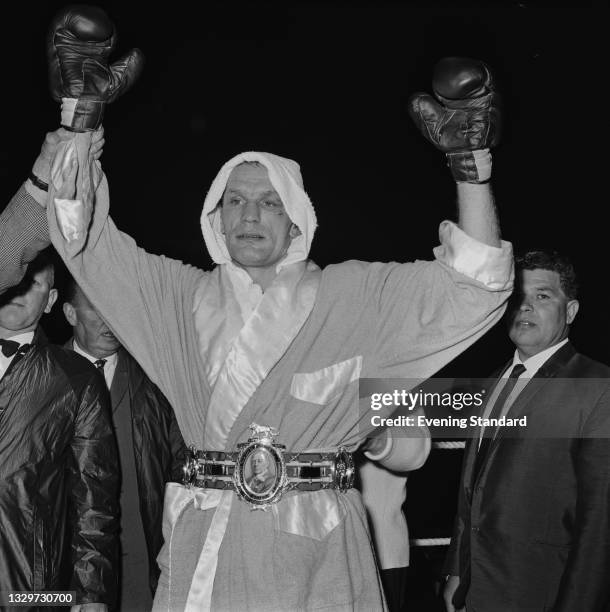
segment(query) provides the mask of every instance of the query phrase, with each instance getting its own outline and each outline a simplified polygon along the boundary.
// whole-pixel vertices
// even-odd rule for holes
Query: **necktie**
[[[99,371],[103,374],[104,368],[104,366],[107,360],[105,359],[99,359],[95,361],[94,364]]]
[[[516,384],[519,377],[526,369],[523,364],[516,364],[513,368],[508,378],[496,400],[492,408],[488,418],[492,419],[496,419],[500,417],[505,403]],[[494,436],[482,437],[476,457],[475,464],[475,480],[483,464]]]

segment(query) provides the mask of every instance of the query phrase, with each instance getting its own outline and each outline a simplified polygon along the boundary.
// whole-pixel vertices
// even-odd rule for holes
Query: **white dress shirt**
[[[488,418],[497,399],[508,379],[515,365],[521,364],[525,367],[525,371],[519,376],[515,386],[506,400],[502,410],[498,417],[505,416],[518,396],[530,380],[550,357],[568,342],[568,337],[562,341],[542,351],[523,361],[521,360],[517,348],[515,351],[512,363],[503,373],[493,391],[484,411],[483,417]],[[482,427],[479,442],[479,447],[482,438],[485,427]]]
[[[17,342],[21,345],[24,344],[29,344],[32,342],[34,335],[34,331],[30,331],[9,337],[4,340],[9,340]],[[15,356],[7,357],[0,350],[0,378],[2,377],[8,368]]]
[[[118,353],[115,353],[104,358],[106,361],[103,371],[108,389],[110,390],[118,359]],[[89,360],[90,362],[94,363],[99,359],[87,353],[77,342],[76,339],[73,339],[73,347],[74,351],[80,354]]]

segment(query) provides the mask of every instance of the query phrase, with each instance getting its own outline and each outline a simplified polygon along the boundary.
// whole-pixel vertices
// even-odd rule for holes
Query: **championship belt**
[[[188,487],[227,489],[235,490],[239,498],[251,505],[252,509],[266,509],[269,505],[277,503],[285,492],[296,491],[314,491],[326,489],[337,489],[343,492],[353,486],[355,470],[351,453],[341,446],[336,452],[311,453],[286,452],[285,446],[274,442],[279,433],[275,428],[251,424],[252,435],[247,442],[238,444],[235,452],[196,450],[193,446],[188,452],[183,470],[184,474],[183,483]]]

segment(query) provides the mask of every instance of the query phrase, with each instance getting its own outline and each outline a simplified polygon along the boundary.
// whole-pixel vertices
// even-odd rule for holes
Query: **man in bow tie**
[[[0,394],[0,607],[10,604],[1,595],[11,591],[43,591],[58,590],[75,592],[75,611],[102,612],[113,603],[116,587],[118,505],[117,500],[118,468],[107,391],[101,378],[87,361],[73,352],[48,343],[39,325],[42,315],[50,311],[57,298],[52,260],[44,252],[31,262],[22,282],[5,291],[11,280],[10,250],[2,248],[5,236],[0,230]],[[61,561],[69,558],[70,576],[64,580],[60,574]]]
[[[38,323],[43,314],[50,311],[57,298],[57,290],[53,287],[54,275],[52,265],[46,256],[40,255],[35,265],[29,267],[27,274],[20,283],[4,293],[0,299],[0,375],[4,374],[17,353],[22,354],[27,351],[32,340]]]

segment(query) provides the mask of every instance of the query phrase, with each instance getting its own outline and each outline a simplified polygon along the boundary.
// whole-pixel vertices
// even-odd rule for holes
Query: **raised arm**
[[[448,165],[457,184],[459,226],[471,237],[490,246],[500,246],[500,234],[490,182],[492,163],[490,149],[498,144],[501,128],[500,101],[489,69],[483,62],[467,58],[452,57],[441,60],[435,67],[432,84],[434,96],[424,93],[416,93],[411,97],[409,110],[412,118],[425,138],[446,154]]]
[[[12,199],[0,215],[0,294],[19,283],[24,276],[28,265],[42,249],[48,246],[50,242],[45,211],[34,201],[22,187]]]
[[[461,229],[472,238],[484,244],[495,247],[501,247],[500,231],[494,199],[490,183],[478,184],[462,182],[457,184],[458,210],[459,219],[458,224]]]
[[[0,217],[0,291],[18,283],[24,274],[28,263],[38,251],[48,245],[49,236],[74,277],[126,348],[135,356],[150,378],[161,388],[173,405],[180,403],[170,390],[180,386],[174,384],[187,369],[186,364],[191,356],[185,348],[193,341],[192,316],[194,293],[204,279],[205,273],[175,260],[150,254],[138,247],[132,238],[118,230],[108,215],[109,203],[107,183],[97,159],[101,153],[104,132],[99,131],[77,134],[61,129],[48,135],[33,170],[34,182],[29,178]],[[180,360],[165,356],[173,344],[181,347]],[[58,193],[56,181],[65,181]],[[81,186],[89,181],[88,191]],[[73,166],[66,162],[77,158]]]
[[[407,370],[416,378],[428,378],[469,346],[499,319],[512,286],[512,254],[509,243],[502,243],[491,186],[491,155],[489,149],[498,142],[500,127],[499,97],[495,92],[491,72],[483,62],[466,58],[444,58],[435,67],[433,82],[434,96],[424,93],[413,94],[410,101],[410,115],[425,138],[446,154],[448,165],[457,184],[458,225],[445,221],[440,228],[441,246],[435,249],[435,255],[442,266],[421,262],[395,267],[383,280],[379,310],[380,325],[377,334],[380,350],[386,355],[381,361],[387,364],[394,362],[395,369],[402,377]],[[407,447],[398,452],[397,437],[392,447],[389,433],[386,445],[383,436],[368,442],[367,447],[372,458],[393,469],[400,469],[400,458],[408,455]]]
[[[28,265],[38,253],[50,244],[50,239],[46,212],[45,208],[48,195],[52,162],[60,146],[74,139],[74,134],[66,129],[61,128],[46,134],[40,153],[36,159],[28,178],[0,215],[0,293],[19,283],[25,274]],[[102,153],[104,142],[102,129],[92,134],[91,153],[92,158],[98,160]]]

